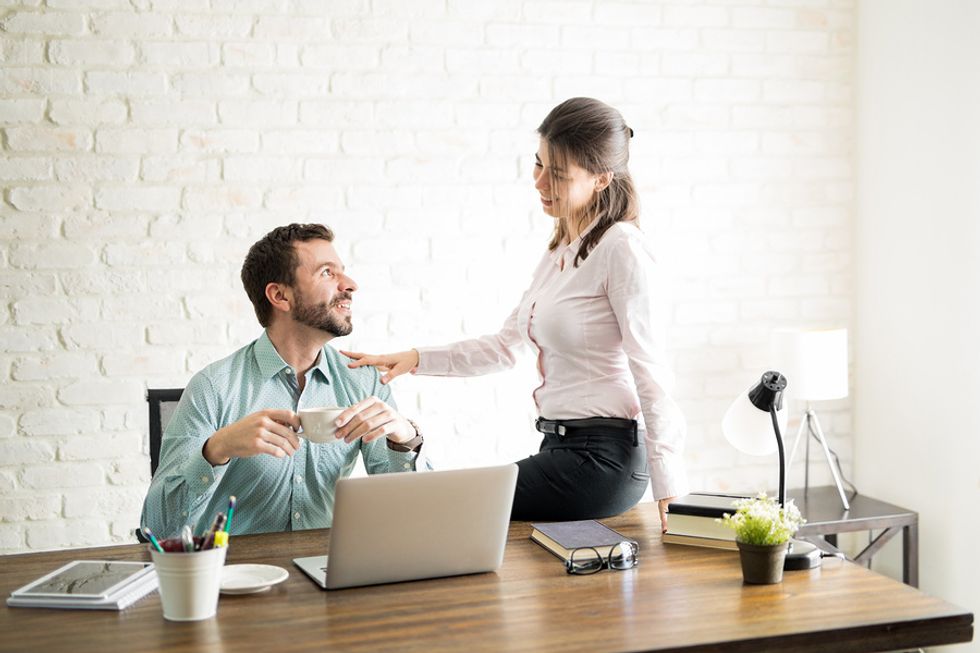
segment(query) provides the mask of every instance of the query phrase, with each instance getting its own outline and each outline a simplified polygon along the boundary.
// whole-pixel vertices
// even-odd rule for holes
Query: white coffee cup
[[[343,442],[343,440],[335,437],[337,428],[335,421],[346,408],[342,407],[321,407],[317,408],[300,409],[299,413],[302,429],[298,434],[312,442],[320,443]]]
[[[173,621],[192,621],[206,619],[215,615],[217,609],[222,571],[228,547],[215,548],[193,552],[160,553],[151,548],[151,554],[157,576],[164,618]]]

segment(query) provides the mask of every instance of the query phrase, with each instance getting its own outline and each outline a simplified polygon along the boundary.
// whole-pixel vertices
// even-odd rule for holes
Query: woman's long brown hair
[[[639,206],[636,190],[628,169],[629,143],[632,133],[619,111],[593,98],[576,97],[565,101],[553,109],[536,130],[547,144],[553,187],[558,183],[552,170],[562,168],[567,161],[571,161],[593,174],[613,173],[610,185],[597,193],[582,215],[566,217],[570,220],[578,220],[583,227],[597,219],[595,227],[584,235],[574,262],[576,268],[580,260],[585,260],[607,230],[616,222],[625,221],[638,224]],[[550,251],[555,249],[569,236],[565,220],[556,219],[555,230],[549,245]]]

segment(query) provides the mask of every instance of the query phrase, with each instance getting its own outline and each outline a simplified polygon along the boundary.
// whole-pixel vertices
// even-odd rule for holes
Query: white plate
[[[244,594],[260,592],[267,590],[272,586],[285,580],[289,576],[288,571],[278,566],[255,564],[236,564],[223,567],[220,591],[225,594]]]

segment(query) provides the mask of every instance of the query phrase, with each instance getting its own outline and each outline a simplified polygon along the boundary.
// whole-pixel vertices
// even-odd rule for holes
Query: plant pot
[[[741,542],[737,542],[739,552],[743,578],[744,582],[750,584],[770,584],[782,582],[784,562],[788,546],[788,542],[776,545],[754,545]]]

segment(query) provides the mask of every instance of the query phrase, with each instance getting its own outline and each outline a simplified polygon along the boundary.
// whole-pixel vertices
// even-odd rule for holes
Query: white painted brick
[[[31,65],[44,63],[45,57],[45,43],[39,40],[27,41],[6,39],[0,42],[0,60],[7,64],[26,64]]]
[[[326,182],[338,184],[356,183],[364,178],[380,178],[383,174],[385,162],[379,158],[357,158],[346,156],[341,158],[329,159],[315,159],[306,161],[304,169],[303,179],[316,182]]]
[[[226,43],[221,46],[221,60],[225,67],[239,67],[250,68],[271,66],[277,62],[277,45],[272,43],[239,42],[241,43]]]
[[[222,124],[237,127],[273,128],[297,123],[298,103],[294,101],[261,100],[239,101],[228,101],[218,102],[218,115]]]
[[[755,7],[734,7],[732,11],[732,23],[735,28],[785,29],[791,29],[797,26],[797,11],[790,9]]]
[[[44,181],[52,178],[52,160],[48,158],[29,156],[14,157],[6,156],[0,163],[0,180],[7,181]]]
[[[139,170],[139,157],[129,157],[116,155],[106,156],[94,156],[88,155],[83,157],[71,157],[61,156],[55,162],[55,175],[59,181],[69,183],[90,183],[100,181],[134,181],[137,177]]]
[[[358,127],[373,121],[374,104],[370,102],[331,100],[302,101],[299,106],[300,123],[315,125],[321,128],[338,129],[348,127]]]
[[[0,29],[11,34],[50,35],[76,35],[85,32],[85,19],[81,13],[58,12],[47,12],[41,13],[27,11],[10,13],[0,21]]]
[[[525,47],[527,43],[532,43],[538,48],[546,48],[559,47],[561,40],[560,29],[556,26],[525,24],[488,24],[485,29],[487,44],[494,47],[505,48]]]
[[[254,36],[258,39],[291,42],[317,40],[328,40],[331,30],[327,20],[321,16],[259,16],[253,29]],[[337,35],[339,41],[347,41],[343,36]]]
[[[91,26],[94,33],[115,39],[169,36],[173,34],[173,19],[169,16],[156,14],[125,12],[113,12],[101,14],[94,14],[91,18]]]
[[[758,99],[760,95],[760,82],[753,80],[729,79],[699,79],[694,82],[694,96],[696,100],[703,102],[720,102],[724,103],[741,102],[751,102]]]
[[[638,101],[645,100],[655,105],[659,105],[689,102],[693,96],[693,85],[691,81],[686,79],[672,79],[668,78],[648,79],[639,78],[634,80],[626,80],[624,88],[627,99]]]
[[[20,99],[16,100],[0,100],[0,121],[6,124],[29,123],[35,123],[39,122],[44,118],[45,108],[45,104],[44,100],[36,99]]]
[[[112,100],[92,99],[94,100],[51,100],[49,115],[52,122],[67,126],[75,126],[79,125],[94,126],[105,124],[118,124],[126,121],[128,114],[126,106],[122,101]]]
[[[181,189],[171,187],[120,187],[116,188],[108,187],[98,191],[95,198],[95,204],[97,208],[112,211],[146,211],[156,213],[174,210],[180,207]]]
[[[659,65],[653,68],[646,66],[644,62],[650,55],[630,52],[596,52],[594,70],[597,76],[634,76],[642,73],[649,75],[655,74],[659,69]],[[561,57],[553,55],[552,60],[560,65]],[[579,51],[578,55],[587,55],[591,57],[591,53]],[[525,54],[525,61],[530,58]],[[527,67],[532,69],[533,65]]]
[[[764,82],[763,98],[765,102],[776,103],[813,103],[820,102],[826,94],[824,82],[800,80],[771,80]]]
[[[277,182],[301,179],[302,162],[293,157],[236,156],[238,157],[226,157],[223,166],[223,178],[228,181],[239,182],[246,181],[263,182]]]
[[[85,73],[85,86],[88,93],[94,95],[104,95],[115,96],[119,95],[134,96],[153,96],[162,95],[167,92],[167,79],[165,74],[157,72],[133,72],[93,71]]]
[[[8,414],[0,414],[0,438],[9,438],[15,436],[17,433],[17,429],[16,422],[13,416]]]
[[[670,51],[692,51],[696,49],[698,44],[698,31],[691,29],[673,29],[641,27],[637,27],[632,30],[631,38],[633,47],[641,50]]]
[[[94,436],[73,436],[62,442],[58,447],[58,461],[101,461],[105,459],[107,450],[115,458],[126,456],[135,456],[141,454],[142,444],[142,434],[138,433],[131,433],[105,434]],[[130,401],[136,401],[142,398],[141,388],[135,388],[141,391],[136,393],[138,398]],[[104,396],[101,403],[105,403]]]
[[[386,70],[399,70],[409,72],[426,72],[434,69],[441,70],[445,59],[444,48],[438,47],[411,45],[389,45],[381,49],[381,66]]]
[[[11,67],[5,67],[0,70],[0,94],[5,97],[12,97],[28,95],[43,96],[60,94],[71,95],[80,93],[82,89],[82,81],[81,74],[74,70],[61,70],[35,67],[31,68]]]
[[[816,159],[801,160],[794,162],[794,170],[797,178],[802,180],[821,179],[847,179],[851,177],[853,172],[850,158],[820,158]]]
[[[13,127],[5,129],[8,150],[14,151],[35,152],[73,152],[91,150],[93,141],[92,133],[88,130],[58,127],[33,126],[29,127]]]
[[[148,486],[150,479],[149,467],[147,458],[144,456],[123,459],[118,462],[113,463],[108,473],[108,482],[114,486],[135,486],[140,488]]]
[[[49,406],[55,403],[53,390],[45,385],[25,384],[14,385],[8,383],[0,387],[0,408],[9,409],[22,410]]]
[[[343,191],[336,188],[324,188],[301,186],[293,188],[278,188],[269,192],[265,198],[264,207],[275,210],[302,210],[319,212],[339,208],[343,205]]]
[[[154,351],[146,349],[142,351],[131,353],[125,352],[105,354],[102,358],[102,366],[107,376],[134,376],[143,378],[149,375],[178,373],[184,371],[184,358],[169,351]]]
[[[374,70],[379,66],[381,48],[377,45],[353,44],[344,43],[331,45],[307,45],[303,47],[300,56],[301,63],[304,67],[319,68],[330,70],[342,70],[346,71],[357,70],[367,71]]]
[[[177,141],[177,129],[152,129],[108,128],[102,128],[96,131],[95,144],[96,152],[104,154],[155,154],[170,153],[176,151]]]
[[[211,154],[220,153],[239,153],[254,152],[258,150],[259,142],[259,136],[255,130],[243,129],[191,129],[182,131],[180,137],[180,149],[195,152],[199,152]]]
[[[262,191],[251,186],[224,185],[226,186],[212,186],[204,188],[189,188],[184,192],[182,206],[186,209],[197,212],[207,212],[211,211],[226,212],[244,209],[259,208],[262,204]]]
[[[103,544],[108,541],[108,526],[103,522],[88,520],[75,520],[65,521],[60,520],[47,522],[33,522],[28,524],[26,528],[26,541],[29,548],[41,550]]]
[[[769,78],[773,77],[794,78],[800,74],[799,55],[779,55],[771,54],[736,54],[732,56],[732,73],[740,77],[754,77]],[[807,78],[814,75],[806,75]]]
[[[16,495],[0,497],[0,515],[5,522],[17,522],[55,519],[61,515],[62,505],[62,495],[40,495],[34,494]],[[54,458],[47,458],[42,462],[50,462]],[[2,456],[5,461],[10,460],[6,456]]]
[[[601,50],[623,48],[624,44],[629,42],[630,34],[630,27],[611,27],[588,25],[568,25],[563,23],[560,31],[561,44],[562,48],[571,48],[592,49],[597,48]]]
[[[822,31],[794,30],[792,31],[770,31],[765,34],[766,52],[780,52],[803,54],[821,54],[829,51],[829,39],[827,33]]]
[[[284,129],[266,131],[262,136],[262,151],[271,154],[335,154],[340,151],[340,136],[339,132],[323,129]]]
[[[120,293],[137,293],[146,291],[146,280],[143,274],[130,271],[107,270],[103,268],[73,272],[66,272],[61,274],[62,285],[66,293],[73,296],[86,295],[98,295]]]
[[[279,71],[268,73],[257,73],[252,76],[252,83],[255,89],[261,94],[278,98],[286,96],[301,97],[316,97],[328,94],[330,90],[330,79],[328,75],[323,73],[285,73]]]
[[[219,180],[221,176],[221,169],[220,162],[215,159],[203,159],[192,156],[172,155],[174,156],[145,157],[142,162],[141,177],[148,182],[179,182],[200,183]]]
[[[604,0],[595,6],[594,13],[595,22],[606,25],[610,24],[651,27],[661,25],[663,21],[662,16],[663,9],[659,4],[646,2],[620,2]]]
[[[220,45],[216,43],[200,42],[148,42],[142,41],[138,43],[141,60],[150,65],[175,66],[179,67],[188,66],[210,66],[216,64],[220,61]]]
[[[99,41],[93,40],[57,40],[51,42],[48,47],[48,56],[51,63],[67,66],[75,66],[84,67],[88,65],[126,66],[133,63],[135,58],[135,50],[132,44],[126,42],[114,40]]]
[[[12,249],[10,260],[12,266],[28,269],[45,269],[81,267],[92,264],[96,260],[95,243],[75,243],[56,240],[41,244],[18,244]]]
[[[212,325],[204,323],[177,323],[175,324],[149,325],[146,330],[148,343],[152,345],[167,345],[185,347],[189,345],[206,345],[214,343],[216,335]]]
[[[34,324],[40,325],[65,323],[75,319],[83,319],[87,316],[98,317],[96,303],[80,300],[67,300],[63,298],[45,298],[31,298],[20,300],[13,304],[13,312],[15,323],[23,325]]]
[[[222,217],[205,214],[190,214],[182,211],[180,214],[158,216],[153,219],[149,231],[151,238],[158,239],[177,240],[188,237],[188,234],[193,234],[194,240],[216,238],[222,236],[224,221]]]
[[[604,75],[605,76],[575,77],[559,77],[554,82],[555,93],[560,97],[599,96],[611,103],[619,103],[624,97],[624,85],[622,79]]]
[[[95,431],[99,424],[99,418],[97,413],[91,410],[58,408],[43,408],[34,410],[27,410],[22,413],[19,423],[20,429],[24,434],[31,436],[41,436],[68,435]],[[32,475],[31,470],[27,470],[21,477],[24,484],[30,487],[45,487],[40,485],[33,485],[25,480]],[[52,468],[45,468],[38,476],[47,477],[47,471]],[[60,487],[56,485],[46,487]]]
[[[665,126],[678,129],[701,128],[705,127],[714,129],[721,125],[728,125],[730,111],[727,106],[709,106],[684,103],[678,103],[667,107],[663,113]]]
[[[738,304],[731,302],[694,302],[678,304],[675,309],[675,323],[682,325],[709,324],[724,324],[734,322],[738,314]]]
[[[187,72],[173,75],[171,79],[171,87],[184,97],[199,97],[206,98],[243,96],[248,95],[250,88],[250,80],[247,74],[220,72]]]
[[[446,69],[451,73],[473,73],[477,71],[483,72],[514,73],[519,72],[523,61],[524,68],[529,69],[528,62],[532,60],[537,61],[538,57],[530,57],[528,52],[521,53],[515,50],[503,48],[497,49],[483,49],[451,47],[445,49],[445,55]],[[559,55],[549,50],[534,50],[535,53],[548,56],[552,59],[557,59]],[[584,53],[566,53],[581,60],[587,57]]]
[[[739,318],[746,320],[766,320],[778,322],[797,319],[800,315],[800,302],[794,298],[787,300],[763,300],[743,301],[739,303]]]
[[[729,24],[729,10],[723,7],[705,6],[701,7],[691,6],[664,6],[663,11],[663,25],[670,27],[720,27]]]
[[[131,267],[137,267],[141,264],[151,264],[155,266],[168,266],[182,263],[186,261],[186,244],[179,242],[166,242],[160,243],[148,241],[144,241],[135,244],[115,243],[110,243],[105,246],[104,253],[105,262],[110,266]]]
[[[4,344],[4,351],[9,353],[24,352],[49,351],[55,349],[58,345],[57,335],[52,329],[45,328],[14,326],[0,327],[0,339]]]
[[[443,127],[452,122],[453,108],[450,103],[437,101],[403,101],[393,102],[385,101],[376,103],[374,115],[374,123],[381,128],[434,128]]]
[[[100,323],[84,323],[61,327],[60,333],[67,350],[83,349],[87,350],[104,347],[106,342],[110,342],[120,350],[131,349],[143,343],[142,331],[140,327],[136,325],[114,323],[106,324]]]
[[[223,40],[239,38],[248,36],[252,30],[254,19],[247,15],[219,16],[191,15],[176,15],[175,21],[178,36],[196,37],[211,40]]]
[[[70,211],[76,209],[83,209],[92,205],[92,191],[88,188],[77,186],[34,186],[23,188],[14,188],[9,191],[8,200],[12,206],[23,211]]]
[[[725,75],[729,72],[731,64],[729,55],[724,53],[698,52],[668,52],[663,55],[661,65],[662,73],[669,76],[700,77],[717,77]]]
[[[162,99],[160,100],[133,100],[130,104],[132,116],[132,122],[137,125],[166,126],[176,126],[180,127],[195,126],[209,126],[217,123],[216,104],[208,100],[178,100]]]
[[[17,358],[14,362],[11,374],[13,381],[33,381],[90,376],[99,372],[95,355],[80,352],[72,353],[63,353],[40,356],[28,356]]]
[[[142,496],[128,488],[109,487],[96,490],[80,490],[64,495],[64,516],[69,519],[104,517],[111,517],[127,513],[135,515],[133,519],[138,519],[142,504]],[[127,535],[131,536],[134,522],[130,522]]]
[[[344,17],[332,19],[330,31],[335,39],[340,42],[361,43],[383,43],[402,42],[408,40],[408,22],[401,18],[388,16],[365,18],[348,18]],[[313,38],[322,37],[325,32],[321,31],[314,32],[307,27],[307,31]]]
[[[733,30],[726,29],[704,29],[701,34],[701,43],[705,50],[734,53],[761,52],[767,49],[766,33],[759,31]]]

